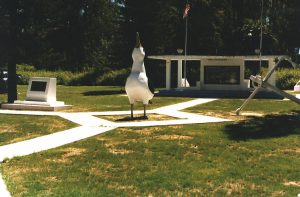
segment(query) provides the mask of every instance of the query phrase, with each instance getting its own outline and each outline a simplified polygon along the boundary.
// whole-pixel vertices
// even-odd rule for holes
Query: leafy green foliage
[[[23,65],[18,65],[17,70],[18,68],[17,73],[21,75],[19,82],[20,85],[24,85],[28,84],[30,78],[33,77],[52,77],[57,78],[57,84],[62,85],[67,85],[71,84],[72,80],[74,80],[81,77],[81,76],[86,74],[86,72],[74,73],[76,72],[66,71],[54,71],[40,70],[36,70],[33,66]]]
[[[283,69],[279,69],[276,73],[277,80],[276,81],[276,86],[281,89],[289,90],[293,90],[297,82],[300,81],[300,69],[287,69],[281,68]]]
[[[27,64],[32,65],[39,70],[63,71],[67,70],[73,73],[74,78],[65,72],[60,79],[61,83],[78,85],[83,84],[118,84],[124,81],[123,76],[132,63],[131,54],[135,41],[135,32],[140,32],[142,44],[146,51],[146,55],[177,54],[177,49],[184,49],[186,20],[182,16],[186,1],[170,0],[159,1],[145,0],[72,0],[63,1],[59,0],[2,0],[0,4],[0,67],[8,67],[9,53],[9,48],[16,49],[15,55],[10,55],[11,65],[15,65],[12,60],[20,64]],[[300,25],[298,20],[300,11],[300,1],[294,0],[282,0],[264,1],[264,16],[260,19],[261,0],[245,0],[241,1],[223,0],[190,0],[191,7],[188,17],[188,37],[187,54],[208,55],[253,55],[255,49],[259,48],[261,21],[263,25],[263,45],[262,49],[263,55],[276,54],[292,54],[300,45],[298,37]],[[148,61],[146,65],[149,78],[154,78],[155,86],[161,86],[162,84],[164,66],[156,61]],[[11,34],[10,29],[15,30],[15,39],[17,46],[13,47],[9,43]],[[106,73],[112,77],[112,83],[108,82],[110,77],[105,77]],[[82,75],[76,72],[85,72]]]
[[[296,84],[300,79],[300,69],[297,69],[280,67],[280,68],[276,70],[276,85],[279,89],[286,90],[293,90]],[[264,68],[261,71],[261,75],[264,76],[268,73],[268,69]]]
[[[103,70],[95,69],[88,69],[84,71],[78,72],[65,71],[61,70],[57,71],[37,70],[33,66],[25,65],[17,65],[17,72],[21,75],[21,79],[19,81],[19,85],[24,85],[28,84],[30,77],[52,77],[57,78],[57,85],[74,85],[78,86],[87,85],[117,85],[121,86],[125,85],[126,80],[129,75],[130,71],[129,69],[125,69],[115,70],[111,71],[107,69]]]
[[[111,85],[124,86],[127,78],[129,76],[130,70],[128,69],[112,70],[114,71],[107,70],[91,69],[80,72],[62,71],[56,71],[36,70],[33,66],[25,65],[18,65],[17,69],[17,73],[22,76],[18,83],[21,85],[29,84],[28,83],[30,77],[41,77],[39,76],[48,77],[53,77],[57,78],[57,83],[60,85],[74,85],[78,86],[87,85]],[[276,86],[281,89],[286,90],[293,89],[294,85],[300,80],[300,74],[299,69],[295,69],[281,68],[276,71]],[[265,76],[268,71],[268,68],[262,68],[260,75]],[[246,69],[246,78],[248,79],[253,72]],[[155,84],[159,84],[157,81]]]
[[[20,0],[13,1],[15,8],[17,23],[13,27],[17,29],[18,45],[18,53],[16,58],[18,63],[26,63],[31,64],[40,69],[55,70],[59,69],[75,71],[81,70],[88,65],[95,67],[112,67],[119,64],[117,60],[119,56],[116,52],[114,45],[119,42],[114,37],[119,33],[120,25],[117,20],[120,16],[119,9],[116,3],[112,1],[100,0],[95,1],[91,0],[61,1],[57,0],[45,1],[32,0],[28,1]],[[0,4],[0,25],[5,29],[9,23],[5,22],[12,20],[12,15],[8,14],[7,7],[12,1],[3,0]],[[114,56],[115,62],[109,59]],[[7,36],[7,32],[3,32],[3,36]],[[8,47],[2,44],[2,48]]]
[[[125,85],[127,77],[128,77],[130,73],[130,69],[123,69],[119,70],[109,71],[109,72],[104,74],[100,77],[97,79],[96,83],[100,85],[121,85],[119,86]]]

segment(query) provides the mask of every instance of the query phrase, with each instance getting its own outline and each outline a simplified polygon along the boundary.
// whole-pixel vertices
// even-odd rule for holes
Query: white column
[[[166,89],[169,90],[171,89],[171,60],[166,60]]]
[[[200,88],[203,89],[204,89],[204,84],[205,86],[204,81],[204,67],[205,63],[204,65],[205,60],[201,60],[200,63]]]
[[[245,63],[244,58],[241,63],[242,63],[240,66],[240,80],[239,84],[241,88],[242,88],[242,87],[244,83],[244,80],[245,76],[244,78],[245,74],[244,76],[245,70]]]
[[[178,60],[178,69],[177,84],[177,88],[181,88],[182,86],[181,87],[182,83],[182,60]]]

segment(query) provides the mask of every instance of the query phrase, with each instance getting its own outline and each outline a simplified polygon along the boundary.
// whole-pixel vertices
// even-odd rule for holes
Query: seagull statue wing
[[[129,99],[130,104],[133,104],[137,102],[143,102],[144,105],[148,104],[150,99],[152,99],[154,95],[155,94],[150,91],[148,84],[148,79],[146,73],[144,62],[145,53],[143,48],[141,45],[138,34],[137,35],[137,40],[136,45],[132,53],[133,63],[131,72],[126,82],[125,89]]]
[[[144,104],[148,104],[150,99],[152,99],[154,95],[150,90],[148,86],[148,79],[145,72],[132,72],[127,79],[125,87],[126,92],[128,96],[130,104],[133,104],[137,102],[141,102]]]

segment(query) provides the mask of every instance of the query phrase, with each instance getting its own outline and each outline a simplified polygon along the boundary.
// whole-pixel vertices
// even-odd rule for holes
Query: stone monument
[[[3,104],[2,103],[1,108],[6,109],[11,109],[32,110],[51,111],[55,111],[61,109],[69,108],[72,106],[68,105],[65,105],[64,102],[56,100],[56,78],[38,77],[33,77],[31,78],[30,78],[28,87],[25,101],[17,100],[12,104],[6,103],[8,104]]]

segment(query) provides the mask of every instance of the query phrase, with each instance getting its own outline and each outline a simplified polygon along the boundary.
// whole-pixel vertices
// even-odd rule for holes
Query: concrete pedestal
[[[56,111],[66,109],[68,109],[72,107],[71,105],[65,105],[64,102],[60,101],[56,101],[56,78],[35,77],[31,77],[29,81],[29,85],[27,91],[26,100],[24,101],[17,100],[12,103],[7,103],[1,104],[1,108],[3,109],[24,110],[29,110],[50,111]]]
[[[7,103],[1,104],[1,108],[3,109],[22,110],[44,111],[56,111],[68,109],[72,108],[72,105],[65,105],[64,102],[58,101],[54,102],[50,102],[32,101],[20,101],[18,100],[13,103]]]

